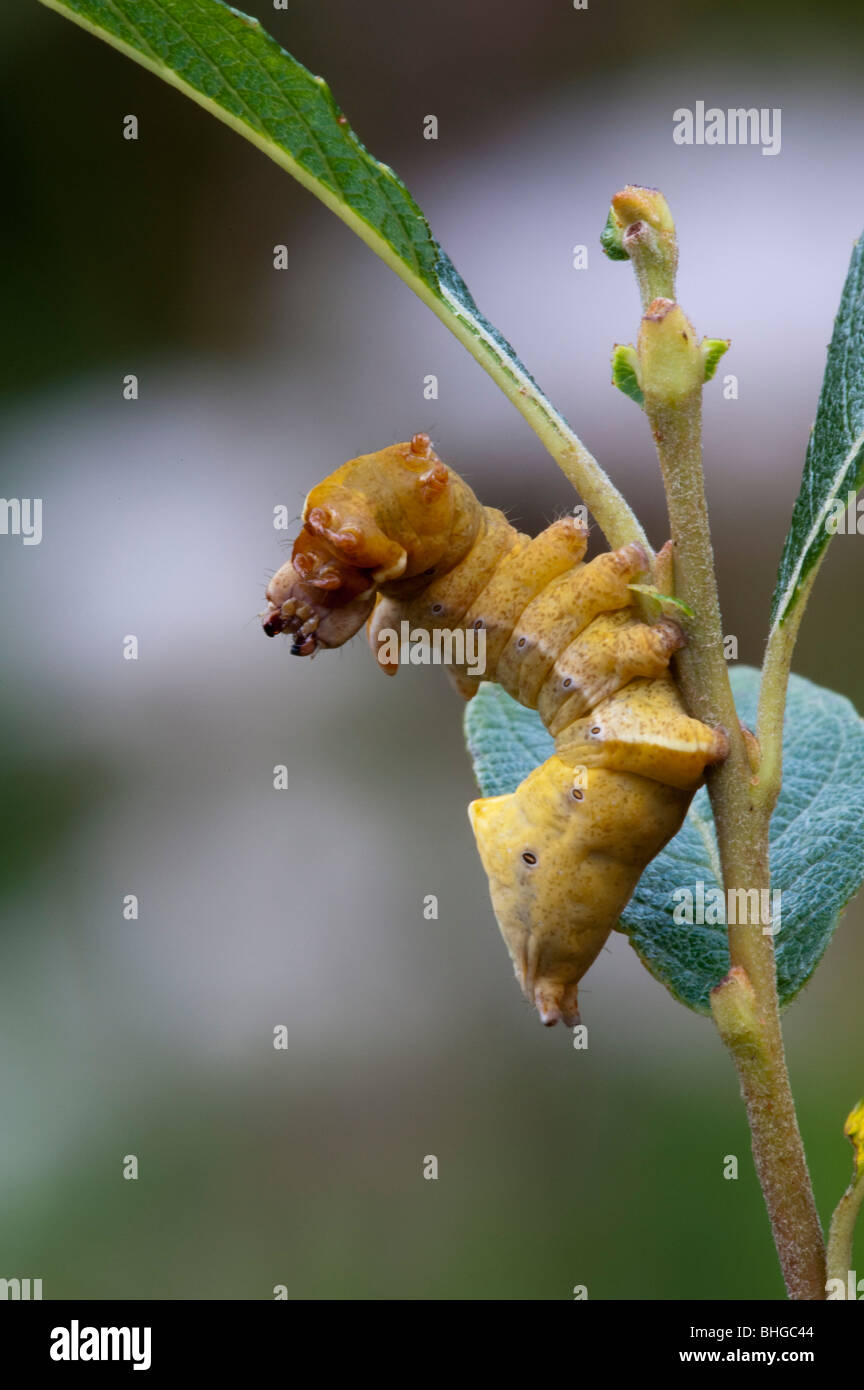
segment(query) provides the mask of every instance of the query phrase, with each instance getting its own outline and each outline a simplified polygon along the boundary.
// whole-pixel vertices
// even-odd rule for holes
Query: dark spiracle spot
[[[427,576],[431,576],[435,574],[435,567],[432,567],[423,572],[424,577]]]
[[[577,801],[581,801],[583,798],[583,791],[575,787],[571,789],[571,798]]]
[[[485,620],[481,618],[477,618],[472,625],[475,630],[480,630],[485,628]]]
[[[518,648],[524,648],[527,642],[527,638],[523,636],[518,640],[517,645]]]
[[[444,605],[441,603],[436,603],[431,606],[431,612],[437,615],[441,614],[444,610]]]
[[[602,731],[600,726],[595,726],[591,728],[590,733],[593,735],[599,735]]]
[[[563,680],[562,685],[564,689],[568,689],[572,687],[573,681],[571,677],[568,677]]]
[[[530,866],[535,866],[537,863],[537,856],[533,853],[529,851],[525,851],[522,855],[522,858],[525,863]]]

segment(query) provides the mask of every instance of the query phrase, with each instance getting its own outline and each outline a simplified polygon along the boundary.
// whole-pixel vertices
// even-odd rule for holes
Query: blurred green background
[[[286,554],[270,518],[278,502],[299,513],[306,489],[345,459],[424,429],[486,500],[534,530],[572,503],[567,484],[510,406],[432,316],[340,224],[261,155],[173,91],[33,1],[2,16],[0,107],[7,211],[0,228],[7,347],[2,359],[2,493],[44,498],[43,544],[2,539],[0,1108],[0,1276],[43,1278],[45,1298],[268,1298],[279,1283],[296,1299],[567,1299],[583,1283],[592,1298],[780,1298],[782,1290],[733,1073],[709,1023],[676,1006],[617,937],[592,970],[582,993],[591,1049],[577,1054],[566,1031],[542,1029],[517,993],[463,811],[474,790],[460,731],[460,706],[440,672],[408,669],[383,682],[361,643],[308,665],[259,633],[265,581]],[[776,3],[568,5],[567,0],[292,3],[288,12],[246,4],[311,69],[325,73],[362,139],[403,175],[477,297],[641,513],[656,544],[665,537],[657,468],[642,416],[609,386],[609,350],[636,334],[638,301],[627,267],[605,262],[596,243],[612,193],[629,180],[663,187],[677,216],[682,246],[680,298],[702,332],[730,338],[739,399],[706,392],[706,465],[727,633],[738,636],[741,661],[759,663],[769,600],[851,244],[864,225],[860,6]],[[864,1088],[860,1005],[861,905],[849,910],[823,967],[786,1017],[790,1066],[821,1211],[826,1220],[850,1173],[842,1119]],[[795,669],[864,705],[859,592],[864,540],[836,539],[806,619]],[[782,107],[782,151],[674,146],[671,112],[695,105]],[[140,400],[123,402],[122,377],[139,375]],[[125,634],[140,637],[139,662],[121,660]],[[275,763],[289,766],[290,790],[271,789]],[[140,920],[123,921],[126,893],[140,895]],[[423,895],[439,895],[439,921],[423,920]],[[739,1181],[723,1181],[724,1155],[739,1155]],[[138,115],[139,141],[122,140],[122,118]],[[138,1155],[139,1181],[122,1180],[124,1155]],[[425,114],[439,116],[438,142],[421,138]],[[274,244],[289,246],[289,270],[272,269]],[[573,245],[589,246],[588,270],[571,268]],[[425,374],[439,376],[440,399],[423,401]],[[422,1178],[426,1154],[439,1158],[438,1182]]]

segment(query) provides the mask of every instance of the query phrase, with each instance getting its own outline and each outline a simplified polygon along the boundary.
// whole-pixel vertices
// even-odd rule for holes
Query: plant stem
[[[760,751],[758,786],[757,796],[769,809],[773,809],[782,784],[782,763],[783,731],[787,687],[793,651],[800,626],[821,560],[811,571],[801,590],[797,603],[784,624],[775,623],[769,635],[762,672],[757,720],[757,735]]]
[[[627,502],[591,453],[529,375],[503,354],[500,346],[474,319],[468,319],[457,300],[436,294],[420,281],[409,281],[416,293],[484,369],[533,430],[589,509],[612,549],[635,541],[643,546],[650,557],[653,553],[643,528]],[[393,263],[392,268],[402,275],[399,264]]]
[[[813,1198],[784,1058],[777,1011],[765,1008],[742,966],[735,966],[725,980],[712,993],[712,1011],[721,1037],[735,1063],[751,1132],[753,1154],[789,1298],[797,1300],[824,1300],[826,1293],[825,1249]],[[734,994],[746,988],[750,995],[749,1010],[739,1009],[737,1018]]]
[[[849,1271],[852,1266],[852,1258],[854,1235],[857,1218],[864,1201],[864,1182],[858,1181],[851,1184],[841,1198],[835,1210],[831,1221],[827,1251],[827,1278],[832,1279],[841,1279],[846,1286]]]
[[[714,561],[702,475],[701,454],[701,391],[693,393],[684,403],[673,405],[646,403],[665,486],[674,558],[675,594],[691,608],[695,618],[683,621],[687,632],[687,645],[678,656],[680,673],[693,688],[686,693],[693,714],[712,726],[722,725],[744,760],[748,757],[740,731],[723,651],[723,639],[714,572]]]
[[[827,1272],[829,1280],[839,1280],[843,1289],[843,1297],[856,1297],[859,1285],[851,1289],[849,1275],[852,1266],[854,1234],[857,1217],[864,1201],[864,1100],[861,1100],[847,1118],[843,1131],[851,1141],[855,1150],[855,1158],[852,1180],[833,1213],[830,1229],[827,1256]]]
[[[645,398],[667,492],[671,533],[675,549],[676,594],[690,606],[696,617],[687,627],[689,644],[678,657],[678,672],[690,712],[710,725],[724,727],[729,737],[729,758],[707,778],[726,890],[770,890],[769,827],[772,805],[756,794],[749,754],[737,717],[723,651],[722,630],[701,460],[701,387],[670,406]],[[825,1298],[825,1251],[787,1073],[780,1023],[772,936],[756,924],[729,925],[729,946],[734,978],[745,981],[751,996],[752,1025],[745,1029],[717,1025],[737,1067],[751,1132],[753,1152],[789,1297],[816,1300]]]

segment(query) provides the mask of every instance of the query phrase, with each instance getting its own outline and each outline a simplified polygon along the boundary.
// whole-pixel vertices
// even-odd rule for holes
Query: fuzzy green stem
[[[773,1234],[790,1299],[815,1300],[825,1299],[826,1270],[824,1244],[813,1199],[793,1102],[774,1013],[766,1011],[744,969],[737,965],[712,993],[711,1006],[717,1028],[735,1064],[751,1132],[753,1156],[771,1222]]]
[[[817,562],[802,588],[795,607],[782,624],[776,622],[770,633],[762,669],[756,730],[760,753],[757,798],[771,810],[775,806],[782,782],[783,748],[783,732],[787,689],[792,657],[800,626],[819,566]]]
[[[730,752],[727,761],[710,773],[708,781],[726,890],[770,890],[769,831],[771,807],[755,796],[749,753],[738,721],[723,652],[722,629],[701,461],[701,387],[668,404],[646,394],[646,409],[654,435],[666,489],[675,558],[676,594],[690,606],[696,617],[686,627],[689,643],[678,659],[679,676],[690,711],[709,725],[723,727],[729,736]],[[789,1298],[817,1300],[825,1297],[825,1250],[788,1078],[780,1022],[772,935],[764,933],[759,923],[729,926],[729,946],[734,979],[746,981],[753,1025],[736,1036],[734,1029],[717,1024],[736,1065],[751,1132],[753,1153]]]
[[[645,224],[637,224],[636,229],[624,235],[622,242],[633,263],[644,312],[658,298],[675,299],[675,261],[671,265],[666,245],[654,230]]]
[[[666,200],[657,189],[629,185],[613,197],[607,224],[600,242],[614,259],[626,258],[631,261],[638,284],[644,313],[658,297],[674,300],[678,253],[674,222]]]

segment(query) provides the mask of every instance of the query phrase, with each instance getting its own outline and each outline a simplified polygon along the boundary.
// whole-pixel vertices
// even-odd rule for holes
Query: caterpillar
[[[637,614],[631,585],[649,570],[649,556],[637,543],[584,560],[588,530],[571,515],[557,520],[534,539],[517,531],[498,509],[483,506],[465,481],[438,458],[426,434],[350,461],[309,492],[291,558],[269,582],[263,625],[266,635],[288,634],[298,656],[343,645],[364,625],[381,668],[393,675],[396,667],[378,639],[387,631],[443,629],[484,632],[486,665],[482,678],[456,659],[449,670],[461,694],[470,699],[483,679],[496,681],[521,704],[537,710],[555,742],[553,754],[508,795],[476,799],[468,810],[496,917],[522,990],[546,1025],[579,1023],[578,985],[616,924],[645,867],[678,830],[706,768],[727,756],[727,736],[688,716],[669,668],[670,657],[685,644],[680,627],[668,617],[648,624]]]

